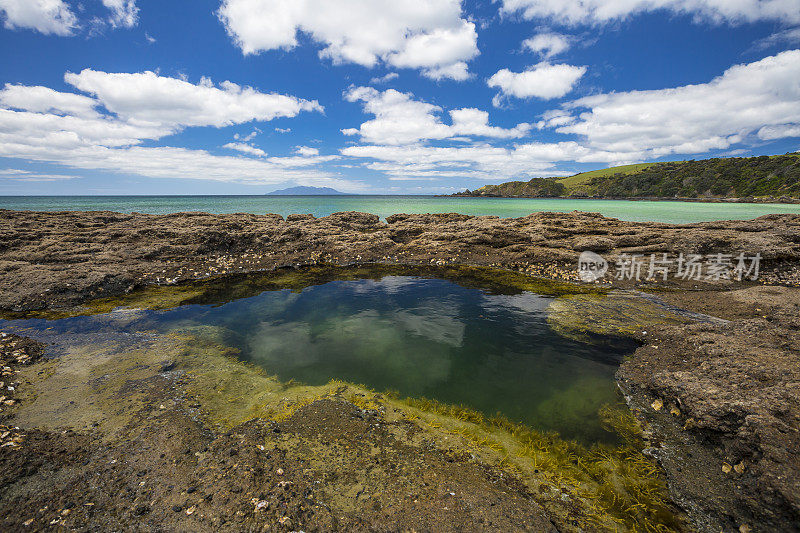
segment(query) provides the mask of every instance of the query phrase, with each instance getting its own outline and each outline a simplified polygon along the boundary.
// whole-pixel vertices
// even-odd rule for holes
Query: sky
[[[800,0],[305,0],[0,0],[0,195],[259,194],[296,185],[327,187],[360,194],[444,194],[514,179],[559,176],[628,163],[787,153],[800,150]]]

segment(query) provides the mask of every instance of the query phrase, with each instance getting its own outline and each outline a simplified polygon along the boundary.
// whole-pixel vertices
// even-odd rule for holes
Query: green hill
[[[528,197],[582,197],[707,199],[720,198],[776,198],[781,197],[800,198],[800,152],[783,155],[742,158],[724,158],[629,165],[591,171],[564,178],[535,178],[527,182],[513,181],[495,185],[488,185],[475,190],[456,194],[460,196]]]
[[[487,185],[473,191],[468,190],[464,192],[455,194],[454,196],[508,197],[559,197],[567,194],[567,187],[563,184],[552,178],[534,178],[527,182],[519,181],[511,181],[496,185]]]
[[[568,190],[574,190],[589,182],[594,178],[599,178],[611,176],[618,174],[631,174],[656,164],[657,163],[645,163],[641,164],[635,164],[602,169],[580,173],[573,176],[559,179],[559,182],[566,186]]]

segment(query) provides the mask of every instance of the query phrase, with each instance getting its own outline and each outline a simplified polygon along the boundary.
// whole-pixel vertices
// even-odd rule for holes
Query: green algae
[[[547,320],[550,327],[562,336],[582,342],[594,342],[601,337],[632,337],[654,326],[686,324],[691,321],[689,317],[656,300],[643,297],[642,295],[620,291],[616,291],[605,295],[587,294],[568,295],[554,299],[549,306]]]
[[[622,444],[588,447],[514,423],[502,416],[489,416],[464,406],[451,405],[421,398],[400,399],[390,391],[381,394],[366,387],[334,380],[320,387],[282,382],[262,369],[238,360],[238,352],[226,344],[224,327],[205,326],[189,328],[166,335],[152,333],[134,345],[113,340],[73,344],[62,357],[32,366],[23,372],[29,394],[19,413],[20,424],[29,427],[95,429],[107,438],[118,438],[124,430],[161,409],[196,405],[197,416],[210,426],[226,431],[252,419],[286,420],[304,407],[324,399],[339,398],[364,409],[378,411],[389,422],[410,421],[422,430],[414,439],[417,445],[432,441],[441,447],[463,451],[480,461],[500,467],[523,481],[560,527],[566,530],[667,531],[683,529],[681,519],[671,506],[664,480],[655,464],[640,452],[645,446],[638,423],[624,405],[606,406],[598,413],[606,425],[622,437]],[[371,265],[344,269],[321,267],[281,270],[262,276],[229,277],[170,287],[153,287],[118,298],[107,298],[88,303],[86,312],[104,312],[121,307],[161,309],[192,303],[216,303],[278,289],[299,289],[337,279],[377,279],[389,275],[431,276],[506,294],[528,291],[559,296],[551,306],[548,321],[559,334],[589,341],[596,335],[632,335],[653,324],[686,322],[684,318],[649,300],[626,294],[603,295],[595,289],[543,281],[507,271],[472,267],[418,268]],[[158,388],[166,368],[181,374],[169,392]],[[569,393],[562,401],[574,401],[577,396]]]
[[[211,427],[226,431],[252,419],[285,420],[306,406],[323,399],[334,398],[350,402],[361,409],[376,411],[388,422],[410,421],[423,431],[411,439],[417,447],[432,441],[443,449],[460,450],[482,462],[496,465],[521,479],[558,524],[579,524],[579,528],[627,531],[663,531],[680,528],[678,520],[672,513],[664,484],[655,465],[641,454],[641,432],[631,414],[622,406],[605,408],[600,414],[608,425],[624,437],[623,445],[586,447],[560,438],[557,434],[538,432],[499,416],[490,417],[464,406],[450,405],[424,399],[398,399],[390,392],[382,394],[359,385],[334,380],[320,387],[283,383],[260,368],[238,361],[236,350],[224,344],[224,328],[203,325],[167,335],[149,334],[133,343],[112,339],[73,344],[63,356],[24,369],[23,376],[28,394],[17,416],[22,427],[92,429],[110,440],[125,435],[125,430],[148,422],[163,409],[194,407],[197,416]],[[180,375],[166,380],[165,368]]]
[[[537,497],[539,502],[559,524],[578,524],[579,531],[586,528],[614,531],[673,531],[683,529],[683,519],[671,503],[664,478],[654,461],[643,455],[644,442],[640,425],[624,405],[604,406],[599,413],[607,425],[623,437],[624,443],[618,446],[598,445],[588,448],[575,442],[562,439],[555,433],[543,433],[515,423],[500,415],[488,417],[465,406],[443,404],[432,400],[408,398],[402,402],[419,412],[426,430],[434,434],[447,433],[461,437],[465,448],[485,461],[497,464],[522,480]]]

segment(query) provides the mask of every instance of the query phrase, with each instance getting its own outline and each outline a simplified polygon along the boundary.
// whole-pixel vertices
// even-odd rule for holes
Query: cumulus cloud
[[[741,142],[749,135],[757,133],[763,140],[797,136],[800,125],[800,50],[791,50],[748,64],[735,65],[708,83],[666,89],[602,94],[579,99],[547,115],[541,125],[554,128],[559,133],[579,135],[593,149],[614,152],[631,152],[641,154],[640,158],[653,158],[675,153],[703,153],[713,149],[724,149]]]
[[[0,102],[4,107],[35,112],[46,112],[73,115],[79,117],[97,117],[98,113],[95,108],[99,103],[93,99],[79,94],[59,92],[46,87],[38,86],[29,86],[6,84],[4,89],[0,91]]]
[[[538,54],[544,59],[548,59],[566,52],[571,46],[571,37],[563,34],[550,32],[542,32],[522,42],[524,48]]]
[[[119,27],[132,28],[138,23],[138,14],[139,10],[136,4],[135,0],[102,0],[103,5],[111,11],[111,16],[108,20],[113,27]]]
[[[77,18],[63,0],[0,0],[0,11],[4,16],[4,26],[9,29],[31,29],[46,34],[52,34],[64,36],[72,35],[78,24]]]
[[[641,13],[661,10],[693,16],[697,20],[706,20],[717,23],[735,23],[769,20],[795,23],[800,22],[800,0],[610,0],[583,0],[579,2],[572,2],[560,0],[502,0],[503,11],[507,13],[519,13],[524,17],[530,19],[542,18],[555,22],[572,25],[583,24],[600,24],[623,19]]]
[[[238,151],[247,154],[262,157],[267,156],[266,152],[260,149],[245,142],[239,143],[228,143],[222,146],[228,149]]]
[[[412,95],[391,89],[381,92],[371,87],[356,87],[349,90],[345,95],[345,99],[351,102],[363,102],[364,111],[376,117],[361,124],[359,128],[351,128],[342,130],[345,135],[359,135],[365,142],[395,145],[412,143],[423,140],[450,139],[466,136],[502,138],[519,138],[525,136],[530,130],[532,126],[526,122],[509,129],[490,126],[488,113],[477,109],[469,108],[453,110],[449,112],[452,125],[444,124],[439,115],[443,111],[440,107],[414,99]]]
[[[300,155],[306,157],[311,157],[319,155],[319,150],[316,148],[305,146],[297,146],[294,152]]]
[[[300,112],[320,109],[318,104],[288,96],[262,93],[227,82],[217,88],[209,81],[194,85],[182,80],[159,77],[152,73],[132,74],[110,74],[88,70],[78,74],[67,74],[67,82],[96,97],[60,92],[44,87],[6,86],[0,93],[0,157],[56,163],[75,168],[132,174],[146,177],[203,179],[253,184],[277,184],[292,181],[299,184],[324,185],[352,191],[358,190],[358,185],[316,168],[321,163],[337,159],[339,155],[323,156],[294,155],[287,157],[268,157],[259,149],[244,143],[232,143],[225,147],[261,157],[219,156],[206,151],[165,146],[155,147],[138,146],[148,139],[154,141],[190,126],[219,126],[295,115]]]
[[[753,63],[733,66],[709,83],[667,89],[603,94],[577,99],[545,113],[537,127],[551,129],[560,134],[571,135],[575,140],[556,142],[520,142],[512,146],[497,146],[486,142],[434,147],[427,142],[434,139],[451,139],[452,128],[437,119],[440,108],[413,99],[407,94],[363,88],[351,90],[350,99],[365,101],[365,110],[377,116],[349,134],[361,134],[366,144],[347,147],[340,151],[345,156],[364,159],[367,168],[387,174],[391,179],[468,178],[484,181],[503,181],[511,178],[561,175],[556,166],[563,162],[621,164],[653,159],[672,154],[691,154],[733,148],[757,139],[770,140],[800,136],[800,50],[792,50]],[[488,118],[478,110],[458,110],[451,113],[453,124],[461,124],[461,136],[485,126]]]
[[[528,143],[509,148],[495,146],[485,143],[461,147],[449,146],[427,146],[420,143],[399,146],[379,145],[366,145],[346,147],[340,151],[346,156],[376,160],[367,164],[368,168],[397,177],[450,177],[479,179],[485,181],[504,181],[517,176],[548,176],[559,175],[553,170],[557,162],[582,160],[587,157],[603,158],[575,142],[569,141],[557,143]]]
[[[518,73],[503,69],[494,74],[487,82],[488,86],[499,88],[501,92],[493,101],[496,107],[502,103],[502,97],[530,98],[551,99],[563,97],[571,91],[588,69],[584,66],[575,66],[563,64],[551,64],[547,62],[542,62],[523,72]]]
[[[78,74],[66,73],[65,81],[83,92],[91,94],[110,111],[125,120],[140,123],[156,124],[169,127],[192,126],[213,126],[220,127],[252,121],[267,121],[279,117],[293,117],[303,111],[323,111],[317,101],[309,101],[275,93],[262,93],[250,87],[243,87],[229,81],[222,82],[218,87],[205,77],[197,85],[181,79],[160,76],[153,72],[129,73],[110,73],[86,69]]]
[[[477,36],[474,24],[462,18],[460,0],[407,0],[403,2],[392,0],[349,0],[345,1],[319,0],[224,0],[218,14],[228,33],[246,55],[269,50],[294,48],[298,44],[297,35],[301,31],[325,47],[320,52],[320,57],[331,59],[335,63],[353,63],[370,67],[382,62],[400,68],[422,69],[423,74],[434,79],[449,78],[458,80],[467,78],[466,62],[478,55]]]

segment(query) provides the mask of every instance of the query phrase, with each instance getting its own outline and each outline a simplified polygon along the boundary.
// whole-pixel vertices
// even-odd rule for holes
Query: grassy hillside
[[[465,193],[457,193],[456,196],[475,196],[498,197],[556,197],[563,196],[568,193],[566,186],[556,180],[549,178],[534,178],[527,182],[519,181],[513,181],[495,185],[488,185],[472,191],[467,190]]]
[[[654,165],[657,163],[643,163],[637,164],[627,165],[585,172],[568,177],[559,179],[559,182],[566,186],[568,190],[573,190],[588,183],[594,178],[599,178],[611,176],[617,174],[631,174]]]
[[[565,178],[535,178],[527,182],[513,181],[495,185],[488,185],[471,192],[458,193],[457,196],[526,197],[555,197],[582,196],[631,198],[636,197],[681,198],[744,198],[783,197],[800,198],[800,153],[742,158],[726,158],[628,165],[586,172]]]
[[[614,172],[601,176],[592,177],[581,185],[572,189],[571,193],[581,188],[596,196],[629,197],[697,198],[708,197],[800,197],[800,159],[796,153],[782,156],[764,156],[748,158],[726,158],[654,164],[633,172]]]

